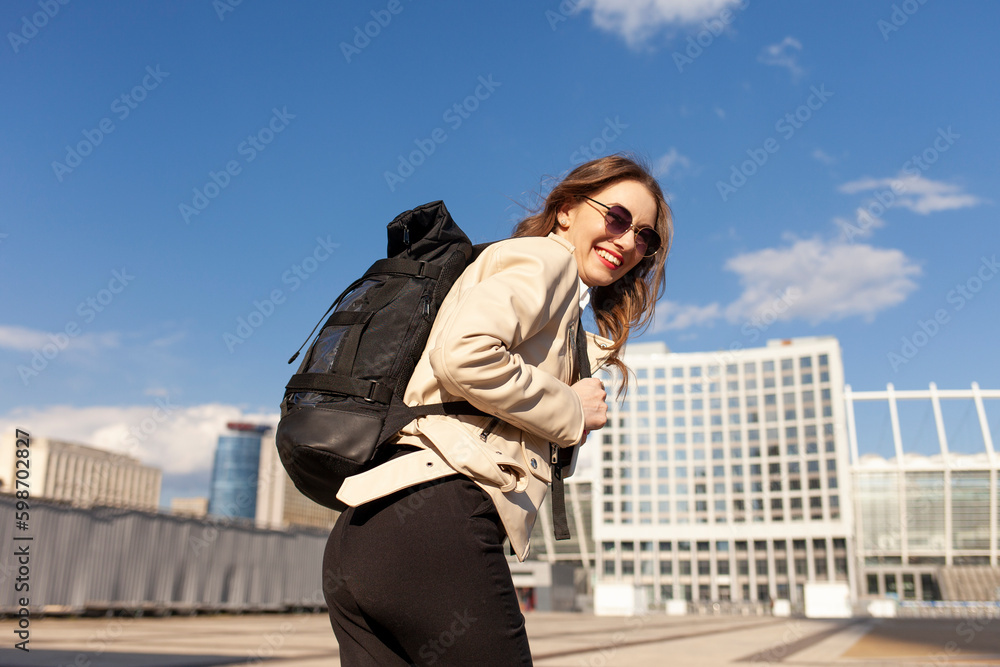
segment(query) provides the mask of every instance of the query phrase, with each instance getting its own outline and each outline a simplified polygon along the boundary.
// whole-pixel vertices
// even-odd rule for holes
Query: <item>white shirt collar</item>
[[[581,311],[585,310],[590,301],[591,296],[590,294],[589,287],[580,278],[580,295],[579,302]]]

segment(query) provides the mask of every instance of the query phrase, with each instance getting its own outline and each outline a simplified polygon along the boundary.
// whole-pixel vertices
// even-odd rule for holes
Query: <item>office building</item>
[[[258,472],[262,446],[266,434],[271,430],[271,426],[236,422],[229,422],[227,426],[227,432],[219,436],[214,460],[208,509],[208,515],[233,519],[254,519],[257,505]]]
[[[760,602],[784,598],[801,605],[804,583],[843,581],[855,595],[855,579],[850,558],[853,543],[848,450],[844,415],[842,356],[838,341],[830,336],[768,341],[765,347],[718,352],[670,353],[663,343],[632,344],[626,351],[625,362],[635,372],[621,401],[609,400],[609,423],[601,433],[600,454],[594,488],[593,525],[598,583],[629,583],[643,588],[654,604],[670,600]],[[616,396],[617,379],[606,374],[610,398]]]
[[[161,487],[162,473],[159,469],[143,465],[134,457],[80,444],[42,437],[30,437],[27,481],[31,497],[63,502],[79,507],[110,506],[155,511],[158,506]],[[15,434],[9,433],[0,438],[0,492],[14,494],[17,472],[16,463],[17,459]]]
[[[188,498],[173,498],[171,502],[170,509],[171,514],[178,516],[185,516],[195,518],[203,518],[207,515],[208,507],[208,497],[190,497]]]

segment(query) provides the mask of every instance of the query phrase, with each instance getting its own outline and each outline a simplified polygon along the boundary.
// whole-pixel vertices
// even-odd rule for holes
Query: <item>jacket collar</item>
[[[571,254],[575,252],[575,246],[568,241],[568,240],[554,232],[551,232],[548,234],[548,238],[555,240],[568,250]]]

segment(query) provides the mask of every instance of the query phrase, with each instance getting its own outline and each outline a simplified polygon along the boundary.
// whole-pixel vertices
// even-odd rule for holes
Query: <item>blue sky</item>
[[[0,332],[0,425],[126,451],[165,470],[164,495],[204,495],[215,437],[224,421],[244,414],[272,420],[291,369],[285,362],[335,296],[385,250],[384,225],[399,212],[441,198],[475,242],[503,238],[546,183],[594,154],[633,150],[655,166],[674,209],[676,230],[656,326],[642,339],[663,340],[676,352],[762,346],[768,338],[833,334],[843,345],[846,380],[858,391],[895,387],[996,388],[1000,361],[995,347],[1000,297],[996,201],[999,89],[995,33],[1000,7],[990,2],[756,2],[665,0],[475,3],[366,2],[72,2],[16,0],[0,7],[0,82],[7,102],[0,108],[0,276],[4,285]]]

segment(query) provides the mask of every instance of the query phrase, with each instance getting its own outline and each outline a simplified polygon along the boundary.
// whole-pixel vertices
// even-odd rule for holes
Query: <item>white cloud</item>
[[[16,427],[26,430],[34,436],[66,440],[136,457],[144,464],[160,468],[166,473],[183,474],[211,469],[218,436],[224,431],[226,423],[232,421],[245,421],[276,426],[279,415],[275,414],[245,415],[237,405],[209,404],[184,407],[170,403],[169,399],[159,398],[143,406],[105,406],[79,407],[56,405],[39,408],[17,408],[0,417],[0,429],[11,433]]]
[[[827,154],[822,150],[817,148],[812,152],[811,156],[818,161],[826,165],[831,165],[837,163],[837,159]]]
[[[842,231],[842,238],[848,241],[852,241],[856,238],[867,238],[873,235],[875,229],[885,226],[884,221],[879,217],[869,215],[864,208],[860,207],[855,210],[855,219],[853,222],[849,219],[837,216],[833,218],[833,222]]]
[[[743,295],[724,309],[728,321],[752,320],[767,314],[778,320],[803,319],[812,324],[858,316],[869,322],[881,311],[901,303],[917,286],[913,279],[921,274],[920,267],[899,250],[878,248],[863,244],[849,244],[838,240],[792,239],[791,245],[764,249],[739,255],[727,261],[725,268],[738,274],[744,289]]]
[[[644,43],[662,29],[672,25],[695,24],[718,15],[723,9],[738,6],[742,0],[583,0],[579,7],[592,9],[594,25],[606,31],[619,34],[631,46],[637,46]]]
[[[795,38],[788,36],[782,42],[766,46],[758,56],[758,61],[766,65],[783,67],[788,68],[794,78],[798,78],[804,72],[798,64],[796,59],[798,54],[802,49],[802,44]]]
[[[47,345],[56,345],[58,349],[81,350],[93,352],[103,348],[114,348],[120,346],[120,334],[113,332],[79,334],[72,337],[61,331],[52,333],[18,326],[0,325],[0,349],[7,349],[20,352],[30,352],[34,350],[40,350]]]
[[[726,113],[722,108],[718,107],[714,107],[713,110],[716,115],[721,119],[725,119],[726,115]]]
[[[671,171],[677,166],[686,169],[690,169],[691,163],[689,158],[678,153],[676,147],[671,147],[670,151],[657,160],[654,167],[654,175],[658,178],[664,178],[669,176]]]
[[[982,198],[963,192],[961,186],[927,179],[920,175],[901,175],[894,178],[865,178],[843,184],[839,187],[840,191],[849,194],[855,194],[861,192],[875,192],[875,197],[884,207],[903,207],[925,216],[933,212],[973,207],[986,202]]]
[[[704,306],[689,305],[668,301],[663,301],[658,304],[652,331],[657,332],[672,330],[680,330],[695,326],[709,325],[723,315],[717,302]]]

